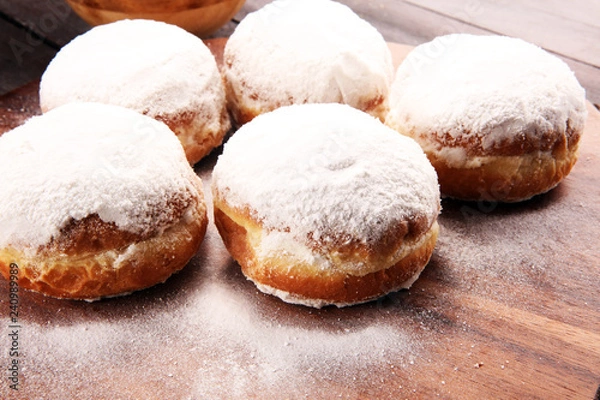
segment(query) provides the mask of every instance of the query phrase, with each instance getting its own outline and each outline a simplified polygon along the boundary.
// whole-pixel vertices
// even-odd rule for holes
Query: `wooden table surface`
[[[569,177],[553,191],[522,204],[467,203],[445,200],[440,218],[441,236],[430,263],[413,288],[355,308],[314,310],[290,305],[258,292],[243,276],[224,248],[214,226],[210,226],[201,250],[185,269],[165,283],[130,296],[92,303],[54,300],[31,292],[20,293],[21,386],[18,392],[10,390],[6,372],[0,379],[0,398],[39,399],[196,399],[295,398],[400,399],[407,398],[482,399],[600,399],[600,250],[598,243],[600,220],[600,114],[591,104],[600,104],[600,2],[583,0],[569,2],[524,0],[516,3],[502,0],[450,1],[344,1],[378,28],[388,41],[416,45],[448,32],[501,33],[522,38],[541,45],[566,60],[588,92],[590,114],[578,163]],[[90,28],[58,0],[0,1],[0,133],[37,113],[36,81],[57,50],[76,35]],[[0,279],[0,363],[6,371],[10,333],[8,284]],[[213,36],[228,36],[242,17],[267,2],[249,0],[236,18]],[[195,166],[207,189],[215,154]],[[399,45],[394,54],[403,54],[407,49]],[[211,41],[218,52],[220,41]]]
[[[378,28],[387,41],[415,45],[432,40],[436,36],[452,33],[503,34],[522,38],[545,48],[565,60],[575,72],[578,78],[587,91],[587,98],[596,105],[600,105],[600,2],[596,0],[574,0],[570,1],[552,0],[522,0],[518,1],[490,0],[447,1],[443,0],[340,0]],[[22,1],[0,0],[0,95],[39,77],[57,50],[77,35],[88,30],[89,26],[73,13],[63,0],[26,0]],[[244,16],[266,4],[270,0],[248,0],[236,17],[212,36],[228,36]]]

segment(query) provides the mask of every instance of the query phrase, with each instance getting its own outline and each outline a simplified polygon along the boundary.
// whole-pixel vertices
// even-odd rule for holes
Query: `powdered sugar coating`
[[[308,244],[310,239],[326,243],[339,242],[344,238],[370,244],[380,239],[396,223],[418,215],[424,215],[430,225],[436,220],[439,210],[439,191],[436,173],[421,149],[414,140],[398,134],[369,115],[345,105],[333,104],[310,104],[284,107],[258,117],[244,126],[226,143],[214,169],[212,178],[214,195],[224,198],[231,207],[251,210],[266,230],[287,232],[301,243]]]
[[[414,49],[399,67],[390,94],[390,111],[385,123],[413,137],[420,136],[426,141],[429,134],[440,140],[448,135],[453,139],[459,137],[479,143],[484,151],[493,149],[500,144],[512,141],[517,135],[536,140],[549,132],[564,135],[568,128],[577,131],[582,131],[587,114],[585,102],[585,92],[570,69],[563,61],[534,45],[519,39],[500,36],[480,36],[465,34],[454,34],[437,38]]]
[[[233,89],[237,101],[252,109],[271,110],[276,106],[304,103],[327,102],[339,102],[361,109],[365,106],[364,102],[379,97],[386,100],[393,77],[393,68],[391,54],[383,37],[374,27],[360,18],[347,6],[328,0],[277,0],[250,14],[243,19],[229,39],[224,52],[225,68],[224,74],[229,86]]]
[[[171,130],[162,123],[125,108],[92,103],[71,103],[34,118],[0,137],[0,187],[0,247],[10,246],[33,250],[49,242],[68,222],[96,214],[105,222],[113,222],[122,230],[143,234],[167,227],[173,223],[169,203],[176,200],[191,207],[198,194],[194,184],[197,177],[187,162],[181,145]]]
[[[123,20],[109,24],[98,26],[77,37],[61,49],[48,66],[42,77],[40,85],[40,101],[42,110],[46,111],[73,101],[98,102],[123,106],[153,117],[176,117],[187,112],[200,112],[201,125],[214,132],[221,132],[221,117],[225,104],[225,93],[214,56],[199,38],[176,26],[151,20]]]

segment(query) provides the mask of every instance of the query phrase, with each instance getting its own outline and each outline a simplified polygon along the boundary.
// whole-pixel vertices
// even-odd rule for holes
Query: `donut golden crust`
[[[76,38],[61,49],[45,70],[40,83],[40,105],[43,113],[70,102],[95,102],[126,107],[163,122],[176,134],[184,148],[188,160],[192,165],[208,154],[214,148],[220,145],[231,124],[227,110],[223,82],[214,57],[205,44],[197,37],[176,26],[149,20],[125,20],[95,27]]]
[[[334,103],[347,104],[383,120],[388,109],[387,99],[393,75],[391,52],[380,33],[346,6],[329,0],[278,0],[245,17],[228,40],[224,52],[223,72],[229,109],[237,125],[243,125],[258,115],[286,105],[313,103]]]
[[[423,137],[410,132],[404,133],[408,136],[416,138],[420,142],[437,173],[441,191],[445,196],[466,200],[482,200],[512,202],[522,201],[530,198],[534,195],[544,193],[556,187],[570,172],[577,160],[579,142],[581,134],[568,128],[565,135],[554,132],[547,133],[544,138],[525,141],[524,136],[518,137],[513,141],[497,147],[492,152],[482,149],[480,143],[472,141],[454,141],[452,146],[448,145],[452,140],[444,142],[436,137]],[[388,121],[388,125],[403,133],[403,127],[396,127]],[[461,158],[464,162],[455,162]]]
[[[437,172],[442,194],[446,196],[466,200],[487,200],[509,202],[523,201],[552,189],[568,175],[577,159],[577,151],[586,116],[585,93],[566,64],[543,50],[521,40],[505,37],[458,34],[438,38],[415,49],[400,66],[390,94],[390,110],[385,123],[400,133],[413,138],[421,145]],[[426,57],[430,49],[441,47],[445,50],[434,57]]]
[[[24,124],[0,137],[0,154],[7,162],[0,165],[0,182],[5,190],[0,196],[0,271],[8,280],[11,263],[18,266],[20,287],[58,298],[93,300],[125,294],[163,282],[172,274],[182,269],[197,251],[205,235],[208,220],[201,181],[191,168],[176,137],[166,125],[128,109],[96,103],[71,103],[57,108]]]
[[[345,306],[365,302],[402,288],[408,288],[417,278],[431,257],[438,233],[437,216],[440,210],[439,191],[435,171],[420,148],[412,139],[399,135],[374,118],[345,105],[330,104],[288,106],[262,115],[242,127],[226,145],[213,171],[212,186],[215,222],[227,249],[240,265],[244,274],[262,291],[279,297],[285,301],[319,308],[328,305]]]
[[[522,156],[495,156],[481,157],[481,165],[477,168],[458,168],[450,166],[434,153],[429,153],[429,158],[437,173],[442,193],[449,197],[468,200],[482,200],[512,202],[516,202],[528,199],[534,195],[544,193],[555,187],[569,174],[577,159],[577,145],[567,148],[563,146],[558,145],[554,151],[544,152],[535,152]]]
[[[289,98],[289,101],[274,101],[266,99],[268,97],[266,89],[261,95],[259,91],[249,95],[244,92],[252,90],[246,88],[246,84],[242,81],[239,87],[235,87],[230,79],[225,82],[225,89],[230,111],[233,119],[238,126],[240,126],[250,121],[259,115],[276,109],[280,107],[295,104],[304,104],[310,102],[303,99]],[[354,107],[383,120],[388,108],[387,97],[381,94],[374,97],[369,95],[360,96],[360,98],[352,103]],[[254,104],[252,100],[264,100],[265,105]],[[232,56],[228,62],[229,67],[234,64],[235,56]],[[338,103],[345,103],[341,97],[333,100]],[[251,101],[247,101],[246,97],[252,99]]]
[[[60,245],[50,244],[33,256],[10,247],[0,250],[0,271],[5,278],[9,280],[9,269],[11,262],[19,266],[19,286],[50,296],[60,298],[93,300],[105,297],[127,294],[163,282],[174,273],[182,269],[197,251],[205,234],[208,221],[204,204],[198,201],[197,207],[190,215],[161,233],[144,239],[128,232],[121,231],[112,224],[106,224],[96,216],[89,217],[81,221],[73,222],[63,230]]]
[[[195,164],[207,155],[215,148],[221,145],[225,135],[230,126],[229,114],[224,106],[216,117],[218,124],[214,127],[215,117],[210,110],[203,110],[200,108],[194,111],[186,111],[180,114],[166,115],[159,114],[154,116],[154,118],[165,123],[178,137],[185,151],[186,157],[191,164]]]
[[[378,247],[366,248],[360,245],[340,247],[329,251],[348,262],[362,263],[365,259],[382,265],[381,269],[361,275],[351,275],[342,270],[330,271],[320,269],[311,264],[300,262],[289,253],[283,253],[267,258],[256,256],[255,246],[260,240],[262,227],[247,213],[239,213],[218,201],[215,204],[215,223],[228,251],[240,265],[245,276],[256,284],[263,292],[275,295],[291,303],[309,305],[319,308],[326,305],[334,305],[341,307],[369,301],[391,292],[410,287],[420,274],[429,261],[434,249],[439,230],[437,222],[425,232],[417,236],[425,238],[418,241],[400,238],[393,242],[388,236],[388,243],[380,243]],[[396,248],[390,250],[392,241]],[[390,236],[396,236],[393,231]],[[388,266],[391,259],[392,265]]]

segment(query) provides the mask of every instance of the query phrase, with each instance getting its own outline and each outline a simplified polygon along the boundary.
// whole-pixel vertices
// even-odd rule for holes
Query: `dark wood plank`
[[[56,49],[50,46],[41,39],[30,32],[19,28],[12,24],[0,18],[0,94],[6,93],[30,82],[40,77],[49,62],[54,56]]]
[[[35,34],[60,47],[69,42],[72,38],[90,29],[89,25],[76,15],[64,0],[32,0],[22,1],[0,0],[0,12],[12,18],[18,23],[34,32]]]

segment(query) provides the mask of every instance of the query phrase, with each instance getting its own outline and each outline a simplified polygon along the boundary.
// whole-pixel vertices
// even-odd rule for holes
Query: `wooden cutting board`
[[[431,262],[413,287],[368,304],[343,309],[329,308],[317,310],[287,304],[259,292],[241,273],[226,251],[212,222],[200,250],[185,269],[163,284],[128,296],[91,303],[50,299],[32,292],[20,292],[18,308],[19,390],[10,390],[7,370],[14,326],[9,317],[9,287],[3,279],[0,283],[0,311],[3,377],[0,381],[0,397],[23,399],[219,399],[298,399],[392,399],[415,398],[478,399],[593,399],[600,382],[600,201],[600,113],[590,105],[588,122],[582,141],[580,159],[570,175],[555,190],[520,204],[468,203],[444,199],[440,223],[442,232]],[[0,98],[0,131],[6,131],[39,112],[36,82]],[[196,166],[210,203],[209,180],[217,155],[213,154]],[[398,64],[410,47],[390,44]],[[224,39],[207,42],[220,60]]]

